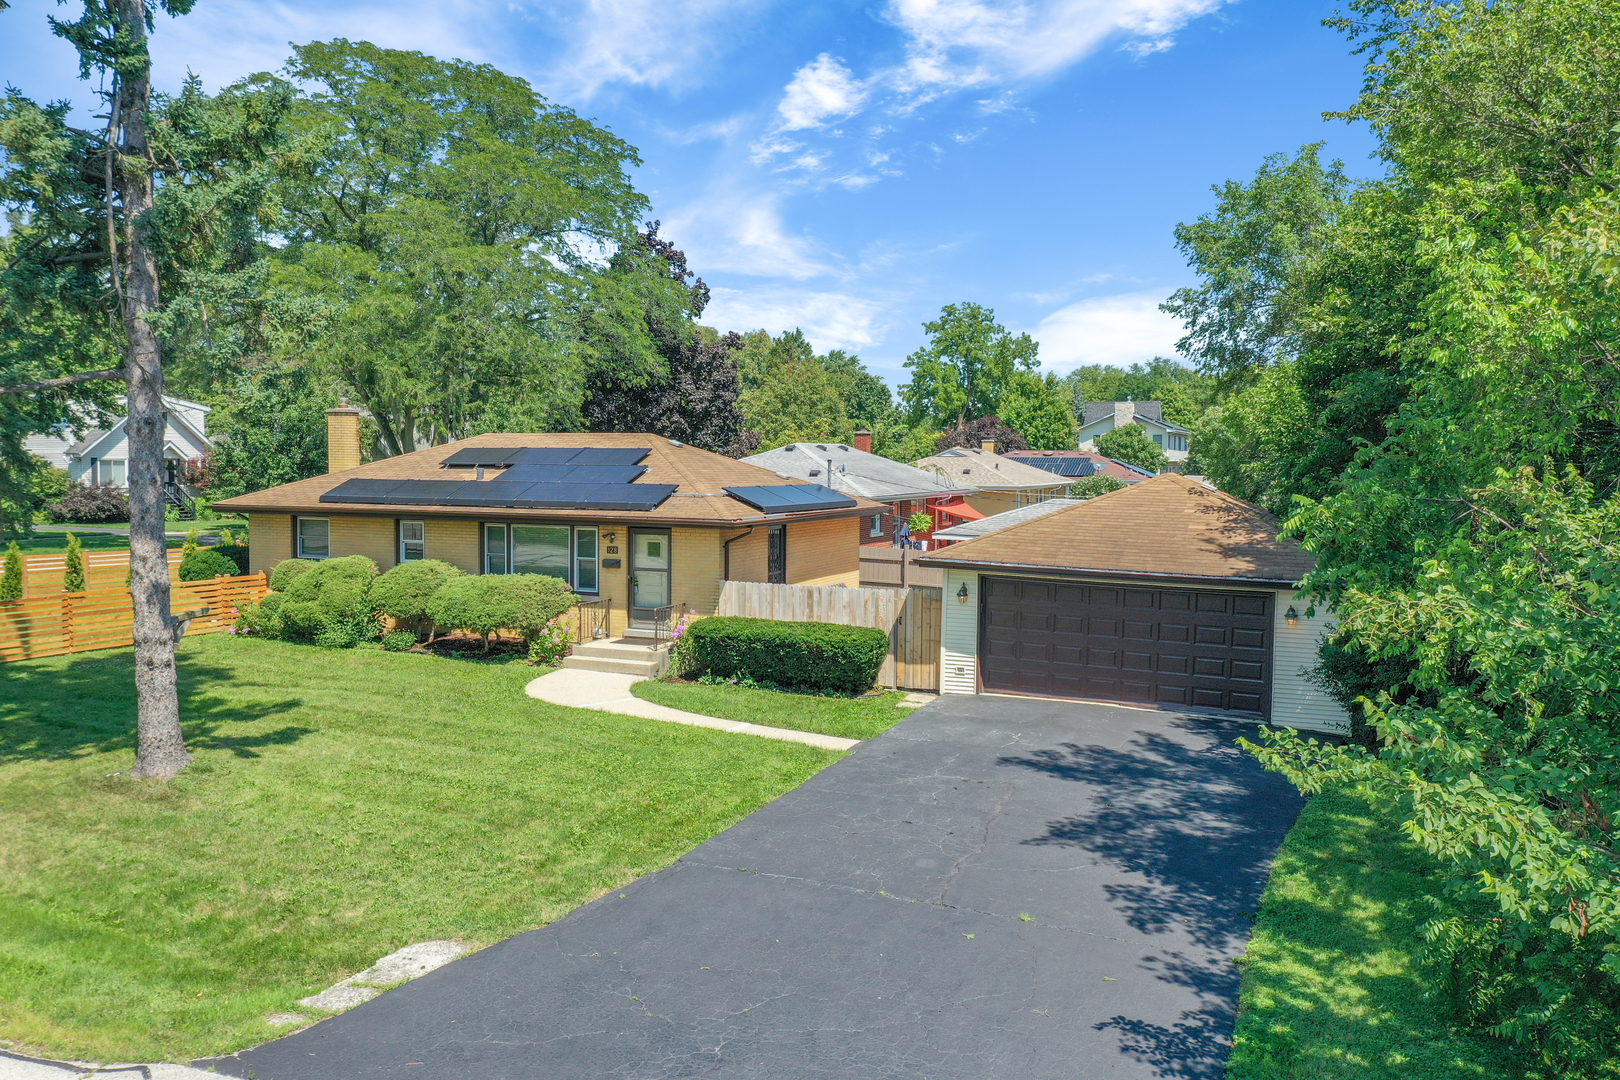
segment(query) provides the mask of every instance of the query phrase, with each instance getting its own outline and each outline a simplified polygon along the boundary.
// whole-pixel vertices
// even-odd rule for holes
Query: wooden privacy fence
[[[83,552],[86,592],[97,592],[125,589],[129,563],[128,550],[116,551]],[[61,554],[23,556],[24,569],[25,597],[44,596],[58,596],[62,589],[65,570],[65,556]],[[176,548],[167,551],[171,582],[177,581],[177,570],[180,559],[180,549]],[[0,563],[0,577],[5,573]]]
[[[0,601],[0,662],[44,657],[132,645],[132,597],[127,589],[92,592],[58,593],[11,601]],[[234,624],[239,606],[262,598],[268,591],[268,575],[262,573],[177,584],[172,586],[171,612],[177,614],[199,610],[186,629],[187,636],[224,631]]]
[[[860,583],[862,588],[943,587],[943,569],[918,566],[915,560],[929,553],[910,549],[873,545],[860,547]]]
[[[882,686],[937,692],[939,685],[940,636],[942,615],[942,590],[937,588],[855,588],[728,581],[722,587],[717,614],[792,621],[811,621],[880,628],[889,634],[890,650],[877,679]]]

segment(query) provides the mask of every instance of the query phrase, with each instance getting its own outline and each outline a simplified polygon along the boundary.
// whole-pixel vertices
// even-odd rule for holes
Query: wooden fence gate
[[[811,621],[880,628],[889,635],[890,649],[878,676],[880,686],[938,692],[942,603],[941,588],[857,588],[728,581],[722,587],[717,614],[791,621]]]

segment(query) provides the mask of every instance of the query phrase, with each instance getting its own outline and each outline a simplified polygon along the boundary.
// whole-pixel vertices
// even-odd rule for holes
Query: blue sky
[[[1211,184],[1251,175],[1263,156],[1321,139],[1357,176],[1376,172],[1367,131],[1319,118],[1355,98],[1361,67],[1339,36],[1318,24],[1337,5],[1309,0],[888,0],[800,5],[741,0],[594,0],[542,3],[431,0],[288,2],[199,0],[191,16],[160,19],[153,49],[159,84],[173,89],[189,65],[211,88],[285,62],[288,43],[342,36],[493,64],[610,128],[641,150],[640,189],[715,295],[704,321],[723,330],[803,328],[817,349],[851,349],[894,386],[904,381],[903,358],[924,342],[920,324],[949,302],[975,300],[1039,341],[1044,368],[1063,372],[1083,362],[1126,363],[1172,353],[1179,329],[1155,305],[1192,278],[1173,245],[1173,226],[1211,209]],[[91,103],[68,46],[48,34],[46,13],[72,17],[78,5],[17,0],[0,15],[0,77],[34,97]]]

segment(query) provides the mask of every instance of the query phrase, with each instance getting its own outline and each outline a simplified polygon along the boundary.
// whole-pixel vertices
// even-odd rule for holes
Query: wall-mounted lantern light
[[[607,543],[611,544],[616,542],[616,532],[612,531],[608,531],[603,534],[606,542]]]
[[[1291,605],[1285,613],[1285,619],[1290,622],[1296,622],[1299,618],[1299,613],[1296,607]]]
[[[969,596],[969,591],[965,581],[959,588],[956,594],[959,603],[966,604]]]

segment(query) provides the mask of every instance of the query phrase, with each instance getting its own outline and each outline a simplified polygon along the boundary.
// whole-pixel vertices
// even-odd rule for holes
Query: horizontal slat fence
[[[878,676],[880,686],[937,692],[939,681],[940,626],[942,613],[940,588],[856,588],[726,581],[722,589],[717,614],[789,621],[810,621],[873,627],[884,630],[890,637],[890,649]]]
[[[86,593],[125,589],[129,565],[129,552],[123,551],[84,552]],[[60,554],[23,556],[24,570],[25,598],[46,595],[59,596],[64,583],[65,557]],[[177,571],[180,560],[180,549],[176,548],[167,551],[171,583],[177,581]],[[3,563],[0,563],[0,578],[4,575]]]
[[[0,602],[0,662],[30,659],[132,645],[132,602],[129,590],[122,589],[38,595],[20,600]],[[235,623],[239,607],[263,597],[268,591],[268,575],[262,573],[175,584],[171,591],[171,611],[175,614],[205,610],[188,624],[187,636],[224,631]]]
[[[866,588],[930,587],[937,588],[943,587],[943,570],[939,568],[918,566],[914,560],[928,553],[909,549],[873,545],[860,547],[860,586]]]

